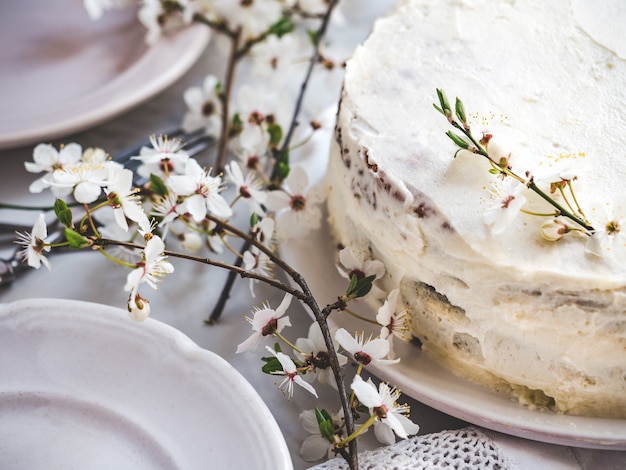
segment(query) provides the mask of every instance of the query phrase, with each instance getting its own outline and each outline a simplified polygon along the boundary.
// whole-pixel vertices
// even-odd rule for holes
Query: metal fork
[[[17,248],[9,258],[0,258],[0,286],[8,285],[17,279],[18,275],[29,269],[28,263],[22,262],[21,248]],[[185,144],[185,149],[189,155],[193,157],[209,147],[215,139],[198,131],[184,133],[181,129],[165,134],[172,138],[180,138]],[[137,188],[147,183],[148,178],[140,176],[135,170],[140,166],[141,162],[130,157],[138,155],[142,147],[150,145],[150,141],[146,141],[137,146],[123,151],[113,157],[113,161],[123,164],[125,168],[130,169],[134,172],[133,183]],[[49,232],[46,241],[50,243],[55,243],[62,239],[65,232],[61,223],[57,221],[48,227]],[[0,224],[0,239],[6,238],[6,234],[10,232],[13,239],[16,231],[28,231],[33,227],[16,224]]]

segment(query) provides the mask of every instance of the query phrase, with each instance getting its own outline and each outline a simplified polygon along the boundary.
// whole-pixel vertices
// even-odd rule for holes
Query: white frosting
[[[541,239],[539,228],[544,219],[521,214],[501,235],[491,234],[482,217],[492,176],[483,157],[463,155],[453,159],[455,147],[444,134],[449,124],[433,107],[438,87],[463,100],[468,113],[495,117],[491,130],[512,151],[511,165],[522,174],[529,169],[535,176],[554,171],[555,154],[586,154],[573,160],[586,169],[576,183],[578,198],[589,212],[623,193],[626,176],[626,65],[618,30],[597,27],[602,20],[578,1],[442,1],[412,0],[402,2],[396,14],[377,23],[373,33],[348,64],[338,123],[337,140],[329,172],[331,219],[340,241],[366,253],[371,251],[387,264],[389,286],[402,284],[404,298],[411,306],[414,280],[429,284],[465,313],[450,323],[448,332],[426,345],[454,362],[485,371],[511,383],[541,390],[556,398],[561,410],[587,414],[599,402],[620,403],[626,416],[626,266],[585,253],[584,243],[577,239],[564,239],[555,244]],[[479,344],[479,357],[450,358],[455,352],[450,343],[460,335]],[[533,207],[547,208],[533,193],[527,195]]]
[[[587,0],[573,0],[572,4],[574,17],[579,26],[592,38],[600,44],[608,49],[613,51],[622,59],[626,59],[626,41],[624,41],[624,25],[626,25],[626,2],[591,2]]]

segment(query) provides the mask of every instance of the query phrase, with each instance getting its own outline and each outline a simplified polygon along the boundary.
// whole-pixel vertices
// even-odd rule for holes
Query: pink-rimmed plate
[[[2,68],[0,75],[0,149],[41,142],[83,130],[110,119],[144,102],[170,85],[184,74],[197,60],[206,47],[210,38],[209,29],[199,25],[162,38],[150,48],[144,40],[146,29],[137,19],[137,12],[133,9],[107,11],[99,21],[91,21],[80,0],[58,0],[42,2],[37,0],[21,0],[17,2],[4,2],[0,16],[0,61]]]

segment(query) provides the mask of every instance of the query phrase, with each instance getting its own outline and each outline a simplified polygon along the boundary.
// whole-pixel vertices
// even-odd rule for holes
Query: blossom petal
[[[298,375],[296,375],[293,379],[295,383],[299,385],[317,398],[318,397],[317,393],[312,385],[305,381],[302,376]]]
[[[327,455],[330,447],[330,443],[320,435],[316,434],[317,435],[312,435],[306,438],[302,444],[300,451],[302,458],[307,462],[314,462],[321,459]]]
[[[85,204],[89,204],[95,201],[100,195],[102,190],[100,186],[96,184],[89,182],[81,182],[75,187],[74,192],[74,196],[77,201]]]
[[[290,305],[293,298],[293,295],[289,293],[286,293],[281,303],[276,310],[275,316],[278,318],[284,314]]]
[[[240,353],[244,352],[248,350],[254,351],[258,345],[262,336],[260,332],[255,332],[244,341],[238,345],[236,353]]]
[[[308,186],[308,177],[306,172],[301,166],[297,166],[292,168],[285,182],[288,187],[293,194],[303,194]]]
[[[194,221],[198,222],[202,221],[205,217],[207,212],[207,207],[205,203],[204,198],[200,195],[193,195],[185,200],[183,204],[185,210],[191,214]]]
[[[387,423],[378,421],[374,423],[374,433],[376,438],[379,443],[386,445],[391,445],[395,443],[395,437],[392,429]]]
[[[395,434],[404,439],[408,437],[407,433],[398,418],[399,414],[396,414],[392,412],[388,412],[386,417],[380,421],[385,424],[391,428],[395,433]]]
[[[274,211],[278,211],[289,207],[291,202],[291,198],[288,194],[281,190],[274,190],[267,193],[265,204],[268,209]]]
[[[343,328],[339,328],[335,334],[335,338],[342,347],[348,351],[352,353],[359,351],[361,348],[361,346],[356,340],[348,331]]]
[[[371,408],[381,406],[382,401],[375,386],[370,382],[365,382],[360,375],[356,375],[352,381],[351,388],[355,393],[359,401],[366,407]]]
[[[224,198],[218,195],[213,196],[208,198],[206,204],[208,209],[216,216],[222,218],[229,218],[232,214],[232,210],[231,208]]]

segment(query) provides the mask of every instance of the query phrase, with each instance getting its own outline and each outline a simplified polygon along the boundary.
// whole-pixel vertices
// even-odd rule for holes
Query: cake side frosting
[[[486,120],[496,136],[511,149],[511,164],[529,169],[538,177],[571,164],[582,169],[576,189],[592,212],[624,192],[621,187],[626,178],[626,117],[615,110],[625,103],[626,62],[611,48],[612,37],[596,38],[575,19],[581,8],[578,0],[551,2],[429,2],[414,0],[401,3],[396,14],[378,22],[372,34],[348,64],[328,176],[331,223],[340,243],[385,262],[388,270],[387,287],[401,286],[403,299],[411,310],[414,331],[428,350],[462,374],[524,397],[531,391],[559,410],[571,413],[626,416],[626,266],[587,253],[581,240],[567,239],[554,243],[543,240],[538,232],[542,219],[522,214],[502,233],[494,236],[482,220],[491,176],[486,162],[471,154],[453,158],[454,147],[444,133],[448,124],[432,107],[437,86],[463,98],[477,125]],[[542,200],[531,200],[531,207],[541,207]]]

